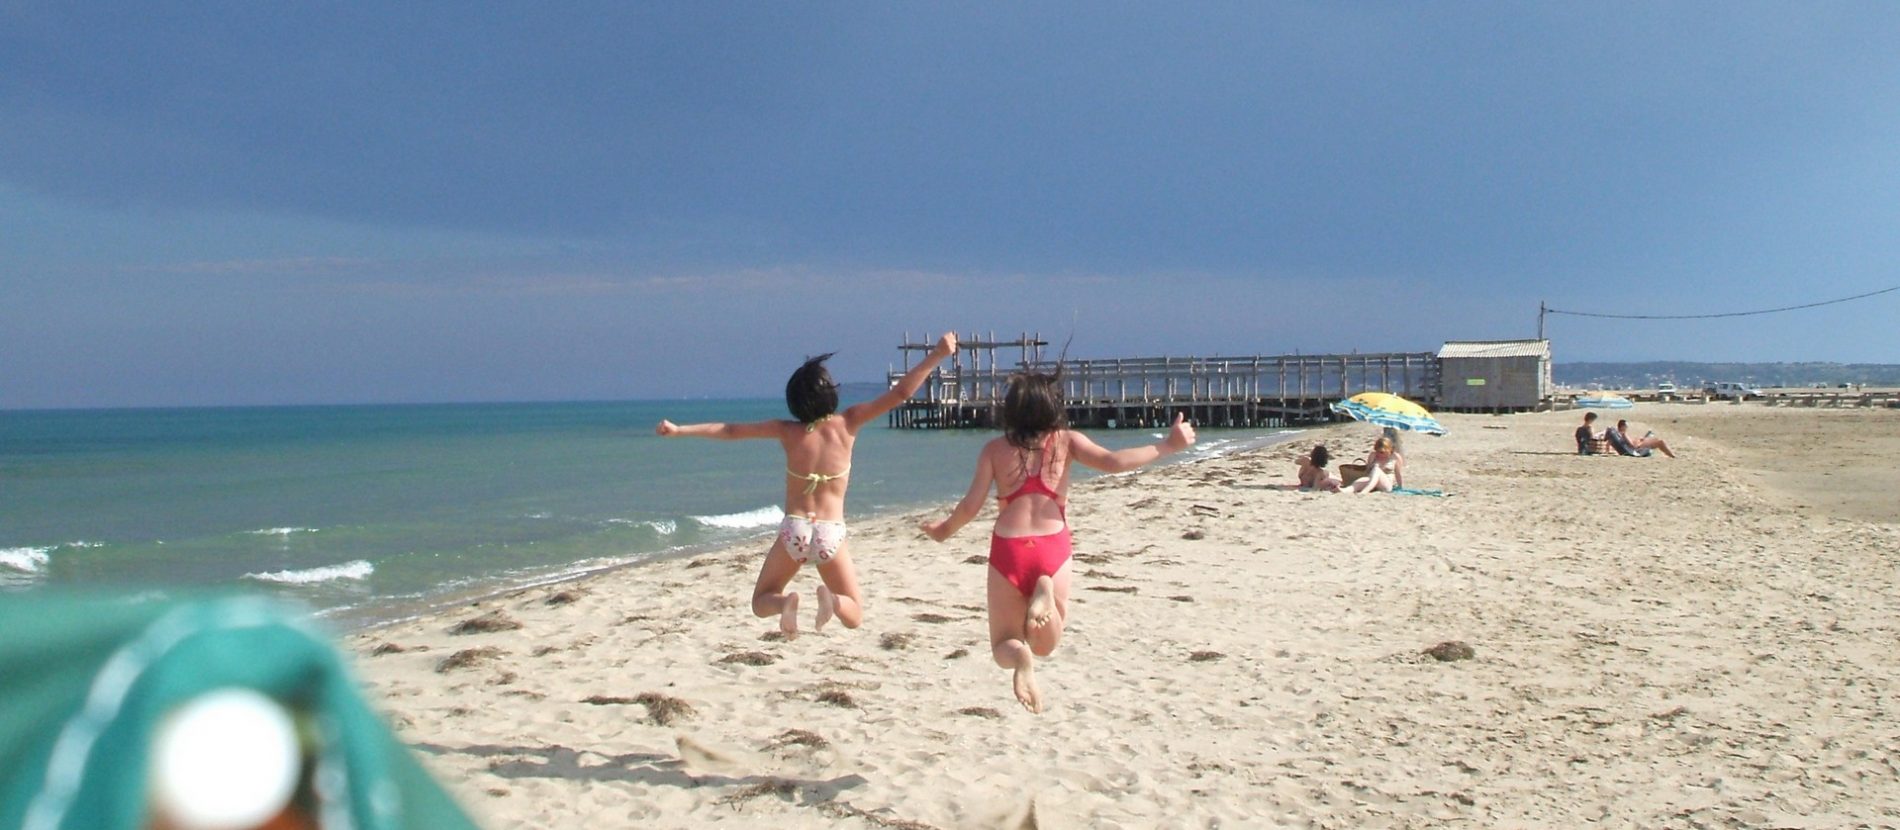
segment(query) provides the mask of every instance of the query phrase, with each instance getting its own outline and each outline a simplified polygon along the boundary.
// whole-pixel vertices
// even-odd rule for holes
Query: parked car
[[[1662,395],[1672,395],[1677,393],[1677,387],[1673,382],[1660,382],[1657,386],[1657,392]]]
[[[1711,398],[1720,399],[1726,399],[1749,400],[1763,397],[1763,392],[1759,389],[1741,383],[1731,382],[1717,382],[1705,388],[1704,392]]]

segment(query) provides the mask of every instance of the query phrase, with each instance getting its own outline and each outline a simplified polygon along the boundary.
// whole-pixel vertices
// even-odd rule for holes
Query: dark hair
[[[1627,420],[1623,419],[1619,419],[1617,423],[1617,427],[1619,431],[1624,431],[1627,425]]]
[[[1584,420],[1586,423],[1597,419],[1597,412],[1592,411],[1590,412],[1586,412],[1584,416]]]
[[[1310,462],[1313,466],[1321,468],[1326,467],[1330,459],[1330,455],[1325,445],[1321,444],[1314,447],[1310,455]]]
[[[1060,373],[1044,374],[1026,370],[1015,374],[1010,379],[1001,410],[1002,424],[1005,438],[1009,444],[1023,450],[1037,450],[1035,442],[1039,436],[1066,427],[1066,412],[1060,386]]]
[[[787,405],[793,417],[805,424],[810,424],[834,413],[838,405],[837,385],[832,379],[823,363],[836,353],[827,353],[806,360],[791,376],[787,383],[785,392]]]

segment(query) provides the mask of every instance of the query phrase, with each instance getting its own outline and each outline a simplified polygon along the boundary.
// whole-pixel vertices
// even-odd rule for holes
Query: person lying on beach
[[[1159,443],[1111,452],[1066,426],[1064,401],[1057,376],[1030,372],[1012,376],[1000,411],[1004,436],[991,440],[980,450],[971,487],[946,519],[922,522],[921,530],[932,539],[942,543],[980,513],[993,484],[1000,503],[993,527],[987,571],[987,603],[993,659],[1001,668],[1011,669],[1014,695],[1032,714],[1043,711],[1041,693],[1033,677],[1035,657],[1047,657],[1057,648],[1069,614],[1071,532],[1065,511],[1072,462],[1111,474],[1131,470],[1191,446],[1196,441],[1193,427],[1178,413],[1166,438]]]
[[[1387,492],[1403,487],[1403,457],[1393,447],[1391,440],[1382,436],[1376,440],[1366,462],[1366,475],[1351,484],[1351,492],[1362,494],[1376,491]]]
[[[1300,457],[1297,462],[1298,489],[1315,489],[1330,492],[1339,492],[1342,486],[1340,479],[1328,471],[1330,455],[1324,444],[1315,446],[1309,455]]]
[[[806,562],[815,562],[822,584],[817,590],[814,629],[820,629],[835,616],[845,627],[855,629],[862,621],[863,599],[846,545],[845,500],[855,440],[860,429],[903,402],[919,389],[931,371],[958,348],[955,333],[945,333],[919,365],[909,370],[896,385],[871,401],[854,405],[837,415],[837,388],[824,365],[831,353],[809,359],[788,379],[786,400],[794,420],[773,420],[743,424],[709,423],[678,425],[663,419],[655,430],[661,437],[690,436],[724,440],[776,438],[782,446],[786,461],[785,516],[759,573],[752,597],[752,613],[761,618],[779,615],[781,631],[788,637],[797,636],[799,595],[785,589]]]
[[[1628,420],[1619,420],[1614,429],[1606,430],[1605,437],[1619,454],[1627,456],[1648,457],[1654,451],[1661,451],[1666,457],[1674,458],[1675,454],[1662,438],[1655,436],[1654,431],[1649,431],[1641,438],[1631,438],[1628,433]]]

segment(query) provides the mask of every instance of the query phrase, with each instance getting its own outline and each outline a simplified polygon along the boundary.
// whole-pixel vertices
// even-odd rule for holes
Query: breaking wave
[[[366,561],[358,560],[347,563],[301,570],[288,570],[264,573],[248,573],[242,578],[271,583],[300,585],[316,584],[340,580],[364,580],[374,573],[374,566]]]
[[[746,529],[772,526],[778,524],[784,515],[779,507],[768,506],[745,512],[708,516],[691,516],[693,520],[706,526],[728,529]]]
[[[0,549],[0,567],[30,574],[36,574],[42,571],[50,561],[49,554],[52,548],[46,547],[20,547],[14,548]]]

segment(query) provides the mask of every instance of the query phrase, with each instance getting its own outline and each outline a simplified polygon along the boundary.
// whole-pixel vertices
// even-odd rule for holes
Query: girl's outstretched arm
[[[935,522],[926,521],[920,526],[924,533],[935,541],[942,542],[946,540],[979,514],[986,499],[994,477],[989,455],[986,451],[980,455],[972,483],[966,494],[953,510],[950,516]]]
[[[904,375],[897,384],[873,400],[847,408],[843,413],[847,428],[855,431],[864,424],[881,416],[910,398],[920,388],[931,371],[943,360],[956,352],[958,340],[954,333],[946,332],[923,360]]]
[[[1184,413],[1177,412],[1169,436],[1155,444],[1110,452],[1079,432],[1073,432],[1070,444],[1074,459],[1089,467],[1108,473],[1117,473],[1135,469],[1193,445],[1196,439],[1194,428],[1186,422]]]
[[[767,421],[733,424],[715,422],[679,425],[663,419],[656,427],[656,434],[665,437],[700,437],[721,440],[734,440],[778,437],[781,426],[779,421]]]

